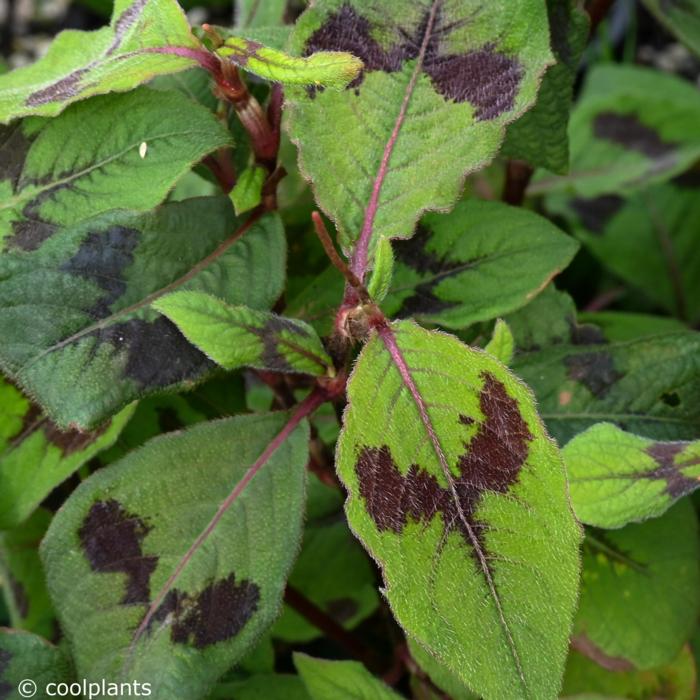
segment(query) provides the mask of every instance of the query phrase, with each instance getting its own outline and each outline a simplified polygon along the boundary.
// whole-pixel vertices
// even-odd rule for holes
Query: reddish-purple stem
[[[317,389],[298,405],[290,419],[282,429],[268,445],[256,461],[246,472],[227,497],[221,504],[209,523],[198,536],[180,560],[172,573],[151,603],[131,642],[130,655],[132,654],[138,641],[148,627],[153,617],[167,594],[197,551],[215,529],[224,515],[256,475],[265,465],[301,422],[305,418],[310,415],[328,399],[328,393],[322,389]]]
[[[388,172],[389,164],[409,107],[412,96],[420,74],[432,31],[438,8],[441,4],[438,0],[434,0],[415,68],[405,92],[402,104],[391,135],[385,147],[379,169],[375,178],[371,195],[365,214],[363,225],[351,263],[351,269],[360,281],[364,281],[368,260],[369,248],[374,228],[374,224],[378,210],[380,194]]]
[[[220,72],[220,62],[215,56],[206,50],[189,48],[190,47],[167,46],[165,47],[148,47],[140,50],[145,53],[153,53],[173,55],[194,60],[202,67],[214,74]]]

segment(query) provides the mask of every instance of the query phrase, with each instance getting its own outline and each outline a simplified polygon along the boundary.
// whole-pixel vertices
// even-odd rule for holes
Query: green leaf
[[[394,242],[396,262],[391,290],[382,307],[388,315],[402,317],[412,316],[451,328],[460,328],[516,310],[533,298],[554,276],[568,265],[578,248],[577,244],[547,220],[531,212],[499,203],[476,200],[467,200],[460,203],[450,215],[428,214],[422,221],[415,236],[409,241]]]
[[[395,261],[391,241],[383,237],[378,244],[376,253],[374,266],[368,287],[369,296],[378,303],[381,303],[389,292],[391,286]]]
[[[551,345],[556,345],[567,342],[573,342],[576,337],[576,307],[570,296],[566,293],[558,290],[552,283],[523,308],[505,317],[507,323],[514,337],[515,344],[519,352],[535,351]]]
[[[584,523],[604,528],[618,528],[628,523],[662,515],[677,500],[700,487],[700,442],[659,442],[628,433],[611,424],[602,423],[593,426],[570,441],[563,452],[569,474],[572,503],[577,516]]]
[[[588,39],[590,24],[588,14],[584,11],[580,0],[547,0],[552,49],[558,63],[548,69],[542,82],[536,104],[517,121],[508,128],[507,136],[503,149],[504,155],[526,161],[533,166],[542,167],[559,174],[566,173],[569,167],[569,148],[568,125],[575,81],[580,60]]]
[[[579,653],[572,652],[567,663],[563,691],[564,700],[584,700],[589,697],[593,700],[605,700],[611,697],[627,700],[648,700],[652,698],[671,698],[675,700],[695,700],[696,668],[690,651],[686,645],[672,663],[646,671],[632,670],[622,671],[618,670],[612,671],[604,668]]]
[[[236,8],[236,26],[240,28],[255,27],[270,27],[282,24],[284,19],[287,4],[287,0],[236,0],[235,4]]]
[[[411,656],[435,685],[442,690],[446,692],[451,700],[478,700],[478,696],[471,692],[461,681],[458,676],[440,663],[417,643],[409,639],[408,643]],[[436,700],[441,697],[435,692],[434,696]],[[420,699],[424,695],[415,695]]]
[[[247,168],[242,172],[230,194],[230,195],[236,214],[239,215],[257,207],[262,201],[262,190],[267,174],[265,169],[256,165]]]
[[[649,669],[672,661],[689,638],[695,626],[700,606],[700,545],[696,515],[688,499],[680,502],[661,517],[610,532],[597,531],[589,532],[584,545],[582,588],[574,631],[575,637],[583,637],[585,650],[624,667],[624,661],[641,669]]]
[[[28,517],[51,491],[85,463],[101,451],[112,445],[133,413],[135,405],[126,408],[93,432],[82,432],[78,430],[61,431],[38,407],[27,399],[11,384],[0,377],[0,485],[0,530],[15,527]]]
[[[696,54],[700,56],[700,0],[643,0],[644,5],[677,37]]]
[[[592,323],[599,329],[604,339],[612,342],[634,340],[644,337],[666,334],[687,330],[686,325],[677,319],[649,314],[614,311],[605,311],[601,312],[584,312],[578,314],[578,318],[585,326],[590,327]]]
[[[18,69],[0,77],[0,124],[27,115],[55,116],[73,102],[104,93],[128,91],[156,76],[180,71],[197,65],[198,54],[207,55],[191,32],[183,11],[175,0],[116,0],[110,26],[91,32],[68,30],[60,33],[53,42],[45,56],[30,66]],[[118,117],[122,130],[130,120],[128,113],[122,112]],[[79,141],[89,135],[91,130],[82,127]]]
[[[311,700],[301,679],[296,675],[268,673],[254,675],[243,681],[236,681],[218,686],[210,696],[208,700],[229,700],[233,698],[237,700]]]
[[[578,586],[578,546],[581,534],[569,506],[563,462],[554,443],[546,435],[529,390],[495,359],[442,333],[429,332],[407,321],[381,327],[363,350],[348,385],[349,402],[337,451],[337,469],[350,495],[345,507],[350,525],[383,570],[386,595],[397,620],[425,649],[470,687],[487,698],[554,698],[558,692]]]
[[[572,115],[569,132],[571,141],[571,166],[569,175],[553,179],[542,173],[528,190],[533,194],[545,191],[563,191],[587,198],[609,193],[623,194],[642,189],[652,184],[665,181],[687,169],[700,155],[700,134],[696,127],[700,117],[700,94],[694,85],[667,73],[628,65],[605,64],[597,66],[589,73],[584,91]]]
[[[72,680],[69,664],[64,655],[59,649],[38,636],[24,631],[0,628],[0,693],[3,700],[22,700],[27,697],[31,697],[38,692],[37,697],[50,697],[47,693],[47,684],[68,682]]]
[[[484,349],[488,353],[492,355],[506,366],[510,364],[512,360],[514,351],[514,337],[507,323],[499,318],[496,322],[493,332],[493,336]]]
[[[160,203],[181,176],[208,153],[229,144],[228,132],[208,110],[195,104],[182,94],[142,88],[129,94],[104,96],[74,106],[56,119],[28,119],[0,130],[0,249],[29,252],[39,249],[63,226],[68,226],[115,208],[147,211]],[[121,115],[115,125],[115,114]]]
[[[258,42],[238,37],[230,37],[225,40],[224,45],[216,50],[216,54],[230,61],[236,66],[261,78],[286,85],[304,85],[319,88],[329,88],[341,89],[357,78],[363,67],[362,61],[348,52],[328,51],[319,51],[305,58],[299,58],[291,56],[282,51],[262,45]]]
[[[0,534],[0,588],[3,592],[9,613],[10,623],[13,627],[36,633],[46,638],[53,637],[56,633],[55,613],[50,602],[45,580],[38,553],[39,544],[51,520],[51,514],[43,509],[38,509],[22,526]]]
[[[547,204],[550,211],[567,219],[574,233],[602,264],[627,283],[640,289],[649,299],[682,318],[694,323],[700,320],[700,257],[696,253],[698,244],[697,223],[700,219],[700,191],[694,175],[690,174],[676,178],[673,183],[651,188],[625,198],[612,194],[590,198],[558,196],[550,196]]]
[[[425,210],[449,210],[458,199],[465,175],[486,165],[496,154],[504,138],[505,126],[516,119],[534,103],[542,74],[553,59],[549,48],[546,9],[542,0],[453,0],[449,2],[398,0],[386,6],[369,4],[363,0],[318,0],[299,18],[290,43],[294,52],[304,55],[320,50],[351,51],[365,63],[363,73],[343,92],[294,89],[286,91],[290,137],[299,146],[301,171],[311,180],[318,203],[336,224],[342,246],[353,253],[353,271],[363,276],[380,238],[410,238],[417,221]]]
[[[696,400],[700,390],[700,333],[686,331],[606,343],[599,330],[593,326],[576,331],[571,342],[516,356],[512,366],[514,371],[534,389],[542,416],[554,437],[563,445],[574,436],[598,422],[611,422],[630,432],[658,440],[691,440],[700,437],[700,406]]]
[[[244,306],[232,306],[213,296],[197,292],[178,292],[161,298],[152,306],[173,322],[190,342],[218,364],[229,370],[248,365],[263,370],[286,372],[298,372],[316,375],[326,375],[334,372],[331,360],[313,329],[305,323],[266,312],[254,310]]]
[[[204,696],[218,677],[245,655],[278,614],[282,592],[301,537],[308,427],[304,424],[283,440],[286,413],[233,418],[194,426],[183,432],[154,439],[121,461],[85,480],[57,514],[40,548],[49,586],[63,630],[70,641],[79,675],[89,680],[138,680],[151,683],[153,700],[190,700]],[[266,463],[234,500],[250,465]],[[148,606],[157,608],[143,629]],[[222,511],[224,501],[232,505]]]
[[[172,387],[190,387],[213,371],[215,364],[184,338],[173,323],[150,307],[162,295],[181,289],[208,292],[230,303],[262,308],[272,305],[282,292],[285,258],[284,235],[279,218],[272,213],[252,224],[234,220],[227,196],[166,204],[146,215],[118,210],[57,230],[37,251],[10,251],[0,256],[0,337],[0,365],[38,402],[61,428],[90,428],[99,424],[136,398]]]
[[[399,700],[400,696],[395,693],[381,681],[375,677],[360,663],[349,661],[331,661],[314,658],[301,653],[293,653],[295,665],[301,677],[312,700]]]

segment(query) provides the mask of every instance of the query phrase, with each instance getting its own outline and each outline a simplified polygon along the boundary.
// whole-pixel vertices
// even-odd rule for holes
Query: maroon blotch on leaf
[[[212,583],[194,597],[177,589],[170,590],[149,622],[149,630],[157,622],[161,622],[172,616],[170,626],[172,642],[182,644],[190,644],[199,649],[230,639],[239,633],[258,608],[260,597],[260,588],[248,579],[236,584],[235,574],[231,573],[228,577]]]
[[[126,588],[121,604],[149,603],[150,598],[150,577],[158,564],[158,556],[144,556],[142,552],[142,543],[151,528],[137,516],[129,513],[115,500],[111,499],[106,501],[99,501],[93,504],[78,532],[79,537],[87,558],[93,570],[102,573],[124,573],[127,577]]]
[[[508,395],[504,385],[491,373],[483,372],[484,385],[480,395],[480,405],[484,418],[456,465],[460,476],[454,479],[454,487],[459,500],[458,505],[449,489],[440,485],[435,477],[416,464],[411,465],[405,475],[400,472],[388,446],[361,448],[355,467],[359,482],[361,495],[371,516],[380,531],[390,530],[400,534],[409,521],[429,523],[438,513],[442,515],[446,532],[456,529],[462,534],[466,545],[473,546],[467,527],[480,539],[487,526],[473,516],[484,492],[506,493],[517,480],[521,469],[526,461],[532,436],[521,414],[516,401]],[[471,417],[461,415],[458,423],[470,427],[475,421]],[[460,509],[466,522],[460,517]]]
[[[569,378],[582,383],[596,398],[604,398],[616,382],[625,375],[616,370],[612,356],[606,352],[593,352],[567,356],[564,360]]]
[[[657,131],[645,125],[634,115],[625,115],[611,112],[597,114],[593,126],[594,135],[598,138],[613,142],[630,150],[636,151],[650,158],[659,158],[673,153],[678,144],[664,142]]]
[[[522,67],[516,59],[499,52],[490,44],[461,54],[441,53],[441,43],[449,34],[465,24],[466,20],[448,23],[443,21],[441,8],[438,8],[430,35],[427,39],[422,69],[430,78],[436,91],[446,99],[459,103],[468,102],[475,106],[477,120],[491,120],[513,108],[523,73]],[[407,61],[418,59],[430,24],[431,9],[427,9],[417,27],[410,29],[398,27],[403,40],[386,49],[372,36],[372,25],[349,4],[344,4],[338,11],[329,15],[323,25],[310,36],[305,48],[305,56],[320,50],[346,51],[354,54],[364,62],[364,70],[347,88],[357,90],[367,72],[380,71],[390,73],[399,71]]]
[[[697,479],[684,476],[680,469],[700,464],[700,458],[692,459],[680,465],[675,465],[675,458],[687,447],[687,443],[679,442],[671,442],[667,443],[655,443],[646,448],[646,453],[657,462],[658,468],[636,475],[641,479],[661,479],[666,481],[666,493],[674,499],[679,498],[690,493],[699,487],[700,483]]]

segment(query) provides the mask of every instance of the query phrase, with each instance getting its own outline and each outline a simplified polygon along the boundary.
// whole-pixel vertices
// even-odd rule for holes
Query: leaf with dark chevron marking
[[[0,310],[0,365],[18,385],[35,397],[46,413],[63,429],[88,429],[99,425],[136,398],[176,386],[191,386],[207,377],[217,365],[185,338],[175,325],[151,306],[159,298],[178,289],[208,292],[232,304],[242,304],[259,309],[271,306],[282,291],[285,259],[285,241],[279,217],[272,213],[247,227],[245,220],[235,219],[227,196],[171,202],[147,214],[117,210],[58,229],[37,251],[8,251],[0,256],[0,298],[5,302]]]
[[[156,76],[174,73],[198,65],[197,56],[202,46],[191,32],[185,15],[176,0],[116,0],[110,26],[91,32],[71,30],[60,33],[49,48],[45,56],[31,65],[0,76],[0,124],[29,115],[55,116],[73,102],[104,93],[129,91]]]
[[[656,441],[626,432],[609,423],[600,423],[577,435],[562,451],[569,471],[572,503],[579,519],[588,524],[608,529],[620,527],[628,523],[659,516],[669,508],[680,498],[700,488],[700,442],[668,442]]]
[[[449,210],[458,199],[465,176],[488,163],[500,149],[506,126],[533,105],[544,69],[552,63],[546,9],[543,0],[402,0],[390,3],[368,3],[363,0],[316,0],[297,22],[292,38],[291,48],[303,56],[322,50],[351,52],[363,61],[364,69],[344,92],[297,89],[286,90],[290,135],[300,148],[300,168],[312,182],[319,205],[337,224],[341,243],[348,252],[356,249],[354,271],[365,272],[380,238],[409,238],[424,210]]]
[[[278,440],[290,417],[287,413],[242,416],[203,423],[152,440],[84,481],[56,514],[39,550],[62,631],[70,645],[79,677],[94,681],[118,682],[125,678],[151,684],[152,697],[166,700],[190,700],[205,697],[217,679],[253,648],[262,633],[271,626],[280,611],[283,589],[300,545],[305,507],[305,469],[308,458],[309,429],[305,421]],[[278,447],[265,457],[265,466],[247,483],[245,479],[275,439]],[[217,520],[219,509],[234,491],[237,495]]]
[[[544,172],[537,175],[529,189],[529,193],[555,192],[590,200],[603,195],[622,195],[646,189],[650,185],[664,182],[682,173],[700,157],[700,132],[697,128],[700,118],[700,95],[694,85],[672,74],[631,65],[600,64],[588,73],[583,91],[572,113],[569,128],[571,147],[570,173],[561,177],[554,177]]]
[[[687,320],[692,326],[700,320],[700,248],[698,244],[698,222],[700,218],[700,184],[690,174],[624,197],[612,194],[589,198],[552,194],[547,199],[547,207],[550,214],[562,216],[568,221],[571,231],[602,264],[617,276],[642,292],[645,296],[679,318]]]
[[[190,342],[218,364],[229,370],[245,366],[254,367],[261,370],[304,373],[314,375],[328,375],[334,372],[332,361],[313,328],[304,322],[241,306],[232,306],[213,296],[198,292],[178,292],[162,297],[152,306],[173,322]]]
[[[463,328],[478,321],[488,320],[524,306],[557,274],[570,263],[578,248],[575,242],[550,222],[532,212],[495,202],[464,200],[448,215],[428,214],[422,220],[414,237],[407,241],[397,240],[393,245],[396,260],[390,291],[381,306],[387,314],[401,318],[413,317],[450,328]]]
[[[605,330],[611,341],[594,325],[578,325],[570,320],[569,337],[556,344],[516,355],[512,364],[513,370],[531,386],[537,396],[540,412],[549,430],[562,446],[578,434],[602,421],[616,424],[621,429],[657,440],[694,440],[700,429],[700,410],[696,398],[700,389],[700,334],[666,325],[644,332],[640,317],[620,338],[614,337],[614,322]]]
[[[529,390],[495,359],[447,335],[424,330],[409,322],[380,326],[361,353],[348,385],[349,402],[337,454],[337,469],[350,494],[345,508],[352,528],[382,568],[388,600],[400,625],[435,657],[479,694],[504,700],[514,698],[547,699],[557,697],[578,586],[578,549],[581,533],[569,505],[563,464],[557,449],[544,430]]]

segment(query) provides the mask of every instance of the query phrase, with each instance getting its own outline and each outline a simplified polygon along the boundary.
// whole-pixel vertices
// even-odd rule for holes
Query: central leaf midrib
[[[503,609],[500,598],[483,551],[477,538],[464,513],[454,485],[454,479],[446,460],[446,456],[419,389],[411,374],[411,370],[400,348],[395,333],[389,325],[379,328],[378,334],[398,373],[402,383],[406,388],[414,401],[440,466],[446,478],[451,495],[454,500],[459,518],[463,522],[477,557],[490,593],[496,608],[503,633],[523,688],[530,698],[529,688],[526,681],[520,657]],[[409,377],[405,378],[398,361],[401,361]],[[394,350],[398,356],[394,357]]]
[[[351,262],[351,269],[361,280],[364,276],[368,262],[368,251],[373,236],[375,219],[380,207],[380,198],[384,183],[389,172],[389,165],[410,105],[423,65],[427,49],[432,33],[437,11],[443,0],[433,0],[425,33],[412,75],[406,87],[400,109],[382,155],[379,167],[372,185],[370,199],[365,210],[363,224]]]

